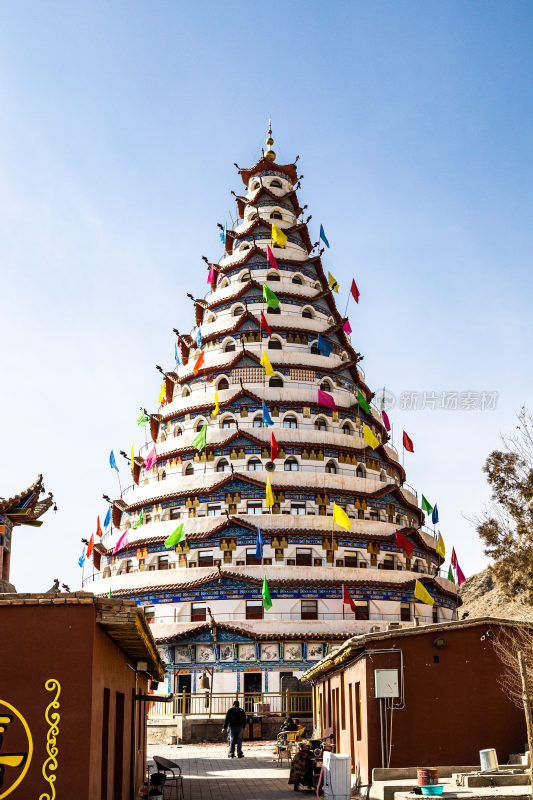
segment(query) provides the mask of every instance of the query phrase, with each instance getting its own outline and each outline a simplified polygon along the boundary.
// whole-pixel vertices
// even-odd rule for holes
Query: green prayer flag
[[[427,514],[431,514],[433,510],[432,506],[422,493],[422,501],[421,506],[422,510],[426,512]]]
[[[192,444],[200,453],[203,450],[206,444],[207,428],[207,424],[205,421],[202,428],[195,438],[193,439]]]
[[[357,400],[360,407],[368,414],[370,414],[370,409],[369,405],[367,401],[359,389],[357,389]]]
[[[448,574],[447,578],[453,583],[455,583],[453,572],[451,564],[449,567]]]
[[[111,599],[112,598],[111,589],[110,587],[108,594],[109,599]]]
[[[269,610],[272,606],[272,601],[271,601],[269,589],[266,577],[265,575],[262,590],[262,600],[265,610]]]
[[[141,509],[139,517],[136,523],[132,525],[132,529],[136,529],[137,528],[142,524],[143,516],[143,510]]]
[[[146,422],[150,421],[148,417],[145,413],[143,409],[141,407],[139,416],[137,420],[137,425],[140,426],[145,426]]]
[[[265,284],[263,286],[263,295],[265,300],[267,304],[270,308],[275,309],[279,306],[279,300],[275,293]]]
[[[185,533],[183,529],[183,523],[181,523],[172,534],[168,537],[164,543],[165,548],[169,548],[174,546],[186,538]]]

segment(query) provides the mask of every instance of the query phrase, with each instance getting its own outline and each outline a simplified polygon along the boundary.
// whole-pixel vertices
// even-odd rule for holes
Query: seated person
[[[298,731],[298,726],[295,720],[291,717],[287,717],[281,728],[279,732],[281,733],[285,733],[288,731]]]

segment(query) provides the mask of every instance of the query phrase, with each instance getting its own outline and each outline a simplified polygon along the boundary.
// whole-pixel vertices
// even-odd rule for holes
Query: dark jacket
[[[233,706],[227,711],[224,724],[224,729],[227,729],[229,727],[240,727],[244,728],[246,724],[246,714],[242,708]]]

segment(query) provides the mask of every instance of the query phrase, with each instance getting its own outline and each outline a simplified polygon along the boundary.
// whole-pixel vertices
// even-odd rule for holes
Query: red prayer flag
[[[391,429],[391,427],[389,419],[387,414],[384,409],[383,411],[382,409],[381,413],[384,425],[388,433]]]
[[[198,373],[204,362],[204,352],[202,351],[194,366],[193,371],[195,377]]]
[[[271,330],[262,311],[261,310],[260,317],[260,328],[261,328],[266,331],[269,337],[272,335]]]
[[[407,555],[410,556],[414,550],[414,544],[403,534],[398,530],[396,530],[396,542],[397,546],[402,548]]]
[[[102,535],[102,531],[100,523],[99,516],[97,518],[97,529],[96,533],[101,539]]]
[[[215,271],[213,265],[210,265],[209,273],[208,274],[207,283],[215,283],[216,281]]]
[[[403,433],[403,446],[407,451],[412,453],[414,452],[414,448],[412,440],[410,438],[404,430]]]
[[[342,596],[343,604],[349,605],[351,610],[355,613],[356,611],[356,606],[352,598],[349,593],[344,584],[342,586]]]
[[[456,559],[457,584],[458,584],[459,588],[466,580],[465,576],[460,567]]]
[[[457,567],[457,558],[455,550],[455,548],[453,548],[452,551],[451,560],[451,564],[454,569],[458,568]]]
[[[356,303],[360,302],[359,301],[360,293],[354,279],[352,279],[351,289],[351,293]]]
[[[92,534],[87,547],[86,558],[90,557],[93,551],[94,547],[94,537]]]
[[[334,411],[338,410],[337,409],[333,396],[319,389],[318,390],[318,404],[328,407]]]
[[[271,460],[274,461],[278,456],[278,446],[277,442],[273,433],[271,433]]]
[[[351,334],[352,332],[352,330],[348,319],[347,318],[343,325],[343,329],[346,334]]]
[[[267,258],[271,266],[275,269],[279,271],[278,268],[277,263],[271,249],[269,245],[267,245]]]

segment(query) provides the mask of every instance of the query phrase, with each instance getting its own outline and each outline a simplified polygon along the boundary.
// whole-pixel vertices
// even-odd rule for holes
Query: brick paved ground
[[[154,770],[153,756],[157,755],[177,761],[183,769],[185,800],[287,800],[294,795],[293,787],[288,784],[289,770],[285,761],[279,768],[273,753],[274,742],[245,742],[243,745],[244,759],[229,759],[227,756],[228,746],[219,744],[178,745],[152,745],[148,747],[148,765]],[[173,800],[174,794],[167,791],[164,799]]]

